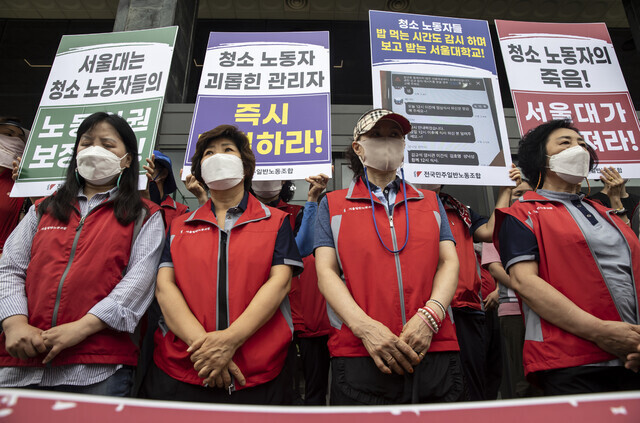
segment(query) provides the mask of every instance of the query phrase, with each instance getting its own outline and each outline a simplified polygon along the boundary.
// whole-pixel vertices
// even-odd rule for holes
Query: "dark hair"
[[[251,190],[252,177],[254,173],[256,160],[248,139],[244,133],[237,127],[232,125],[220,125],[215,128],[201,134],[197,142],[195,151],[191,159],[192,161],[191,172],[198,181],[208,190],[207,186],[202,178],[201,171],[201,161],[205,151],[211,142],[223,138],[231,140],[235,144],[239,151],[243,163],[244,173],[244,188],[246,192]]]
[[[572,125],[571,121],[567,120],[551,120],[528,131],[522,138],[519,143],[518,156],[518,163],[521,170],[525,177],[529,180],[532,187],[541,187],[544,185],[546,162],[547,164],[547,152],[546,147],[549,137],[555,130],[565,128],[580,133],[580,131]],[[588,144],[585,145],[590,156],[589,170],[591,170],[597,165],[598,161],[595,150]]]
[[[0,124],[5,124],[3,123],[9,122],[16,123],[21,125],[22,123],[20,118],[13,116],[0,116]]]
[[[138,158],[138,144],[135,134],[125,119],[117,115],[103,112],[97,112],[87,117],[80,125],[78,129],[72,156],[66,174],[65,182],[55,194],[45,199],[40,206],[45,212],[50,213],[57,219],[64,222],[68,222],[70,213],[73,209],[79,189],[84,185],[84,180],[77,172],[77,163],[76,158],[78,145],[82,135],[102,122],[108,123],[117,131],[125,146],[127,152],[131,158],[130,166],[124,169],[121,175],[117,194],[114,198],[113,203],[114,213],[119,223],[125,225],[135,220],[145,206],[138,190],[139,163]]]
[[[288,203],[291,201],[294,195],[295,188],[295,184],[290,180],[288,180],[283,183],[279,196],[279,197],[283,202]]]
[[[348,166],[352,171],[354,173],[354,177],[359,177],[364,176],[364,167],[361,161],[359,156],[355,152],[350,142],[344,154],[345,159],[349,162]]]

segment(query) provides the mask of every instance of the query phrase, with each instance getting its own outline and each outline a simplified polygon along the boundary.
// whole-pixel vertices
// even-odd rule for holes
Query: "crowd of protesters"
[[[252,181],[256,162],[246,135],[232,125],[220,125],[199,136],[185,186],[200,202],[195,211],[171,197],[177,189],[170,158],[158,150],[146,162],[147,190],[138,190],[138,140],[127,122],[115,114],[93,113],[80,124],[63,185],[51,196],[26,200],[9,196],[29,131],[15,117],[0,118],[0,181],[2,188],[0,235],[0,388],[21,388],[169,400],[241,404],[374,405],[449,402],[640,389],[640,243],[637,229],[638,197],[625,191],[626,182],[614,168],[601,168],[602,192],[589,196],[581,193],[582,184],[597,164],[597,155],[568,120],[552,120],[530,131],[520,140],[516,166],[508,172],[514,186],[501,187],[491,216],[481,216],[438,185],[410,184],[404,177],[405,138],[412,126],[404,116],[378,108],[359,117],[346,156],[355,176],[348,188],[323,194],[329,178],[322,174],[307,177],[309,188],[305,206],[290,204],[295,187],[291,181]]]

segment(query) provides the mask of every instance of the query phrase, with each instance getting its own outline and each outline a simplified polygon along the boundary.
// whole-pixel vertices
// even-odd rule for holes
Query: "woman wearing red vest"
[[[265,206],[249,193],[255,166],[255,159],[247,137],[234,126],[222,125],[200,135],[192,161],[192,173],[199,182],[208,186],[211,198],[195,212],[174,218],[168,235],[158,274],[156,296],[164,315],[155,334],[154,365],[148,372],[142,388],[142,395],[153,399],[233,403],[270,404],[286,404],[292,401],[289,367],[285,365],[293,331],[287,298],[292,274],[301,271],[302,264],[287,216],[284,212]]]
[[[149,199],[162,208],[166,225],[167,233],[172,221],[175,217],[189,212],[189,207],[185,204],[180,203],[175,201],[171,196],[177,189],[172,167],[172,163],[170,157],[157,150],[154,149],[152,159],[147,159],[147,166],[144,167],[147,171]]]
[[[19,223],[21,212],[28,202],[25,203],[26,199],[17,197],[9,197],[14,184],[12,177],[13,161],[22,156],[28,136],[29,130],[23,128],[18,118],[0,116],[0,256],[1,256],[4,243],[10,234],[17,225]]]
[[[518,157],[521,170],[537,189],[526,193],[509,208],[497,211],[494,238],[505,268],[509,272],[511,286],[522,299],[522,310],[526,323],[523,363],[528,378],[539,383],[547,395],[567,394],[640,389],[640,376],[627,368],[637,369],[640,340],[638,283],[640,276],[640,242],[631,229],[611,210],[579,193],[581,182],[596,165],[596,153],[569,121],[555,120],[541,125],[527,133],[520,142]]]
[[[138,351],[133,335],[139,320],[153,298],[154,278],[164,236],[162,217],[158,207],[140,197],[138,189],[138,147],[135,134],[125,120],[115,114],[95,113],[84,120],[79,127],[65,182],[55,194],[36,203],[8,239],[0,265],[0,317],[4,331],[0,348],[0,385],[4,387],[23,387],[51,389],[61,391],[124,396],[128,395]]]
[[[304,405],[326,405],[326,398],[328,389],[329,355],[327,344],[330,325],[326,310],[326,301],[318,290],[317,277],[315,269],[315,259],[312,254],[315,225],[319,197],[326,187],[329,177],[323,174],[304,178],[310,184],[305,207],[289,204],[296,188],[291,181],[252,181],[252,189],[258,199],[265,204],[279,209],[287,213],[294,232],[296,243],[303,259],[304,269],[303,273],[292,279],[289,297],[294,328],[295,342],[299,349],[302,372],[304,379]],[[294,364],[294,373],[299,367],[297,360]],[[294,384],[298,386],[297,379],[294,374]],[[297,392],[297,386],[293,389]]]
[[[415,188],[396,176],[404,157],[404,136],[412,129],[409,120],[383,108],[364,113],[355,127],[351,153],[351,166],[356,176],[348,189],[328,193],[320,204],[315,242],[316,265],[319,287],[331,309],[329,315],[333,327],[329,339],[332,369],[331,403],[335,405],[382,404],[455,401],[462,399],[463,382],[455,330],[446,312],[455,291],[458,277],[458,261],[445,210],[434,192]]]

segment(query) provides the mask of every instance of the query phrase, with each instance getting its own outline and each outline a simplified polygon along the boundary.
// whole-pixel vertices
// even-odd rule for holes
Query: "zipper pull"
[[[393,217],[392,215],[389,215],[389,219],[390,227],[393,228],[394,228]]]
[[[235,389],[235,387],[233,383],[231,383],[228,388],[228,394],[231,395],[232,395],[232,391],[236,390]]]
[[[82,227],[84,223],[86,216],[83,216],[80,221],[78,227],[77,225],[76,231],[79,231]]]

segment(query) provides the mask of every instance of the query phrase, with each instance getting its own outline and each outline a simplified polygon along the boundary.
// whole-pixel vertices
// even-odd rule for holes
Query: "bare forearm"
[[[457,287],[459,272],[459,261],[455,249],[455,245],[450,241],[442,241],[440,248],[440,258],[438,268],[434,277],[432,291],[429,298],[439,301],[446,309],[449,305],[455,293]]]
[[[611,195],[609,196],[611,207],[611,208],[615,210],[619,210],[624,209],[624,205],[622,204],[621,199],[619,195]],[[625,224],[629,224],[630,222],[626,214],[627,213],[618,216],[622,219]]]
[[[357,337],[361,337],[362,333],[362,329],[371,319],[356,302],[339,275],[339,271],[335,254],[335,249],[328,247],[321,247],[316,250],[316,268],[318,276],[318,283],[319,289],[333,310],[337,313],[339,317],[352,331]]]
[[[511,288],[511,285],[509,276],[504,269],[501,263],[497,262],[493,262],[488,265],[488,269],[492,277],[495,279],[496,283],[508,287],[506,288]]]
[[[512,187],[501,187],[494,209],[487,223],[477,228],[473,235],[474,242],[484,242],[491,243],[495,225],[495,209],[508,207],[510,204],[510,200],[512,189]]]
[[[14,327],[23,325],[28,324],[28,316],[20,314],[16,314],[5,318],[2,322],[2,328],[4,332],[10,331]]]
[[[594,342],[602,328],[602,321],[581,309],[555,288],[537,275],[537,263],[532,262],[522,262],[511,266],[511,284],[513,288],[527,305],[542,318],[552,324],[575,335]],[[531,263],[535,265],[536,272],[532,272]]]
[[[205,329],[190,310],[182,293],[174,281],[174,269],[165,267],[159,270],[156,289],[156,297],[160,306],[165,321],[170,330],[184,342],[189,346],[198,338],[206,333]]]
[[[286,265],[278,265],[273,267],[269,278],[256,294],[242,314],[229,326],[228,330],[235,341],[241,345],[267,322],[268,322],[278,309],[286,296],[289,293],[292,275],[292,269]]]
[[[85,338],[98,332],[104,329],[108,328],[108,325],[96,316],[92,314],[87,314],[81,318],[77,321],[79,330]]]

